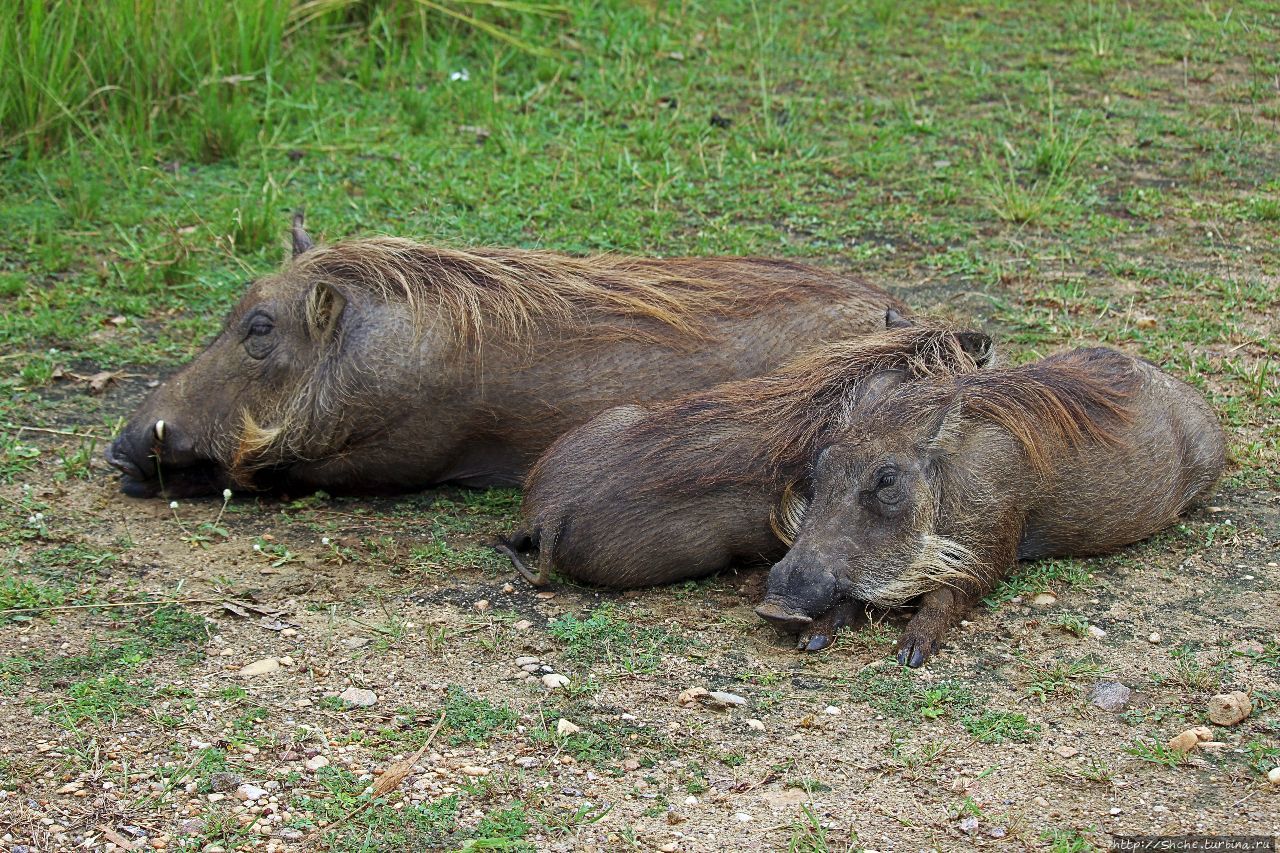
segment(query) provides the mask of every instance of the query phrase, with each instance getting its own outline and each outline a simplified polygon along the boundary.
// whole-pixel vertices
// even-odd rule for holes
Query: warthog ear
[[[926,451],[935,455],[950,455],[958,450],[961,439],[961,428],[963,412],[963,405],[959,396],[954,396],[941,407],[925,427],[926,443]]]
[[[347,300],[335,287],[325,282],[317,282],[308,297],[306,307],[306,327],[312,340],[323,343],[329,340],[334,333]]]
[[[303,210],[299,209],[294,213],[291,231],[292,241],[292,256],[296,257],[314,248],[314,242],[304,229],[304,222],[305,218]]]
[[[904,316],[894,308],[886,309],[885,320],[886,329],[910,328],[915,325],[913,320]]]
[[[993,366],[995,355],[995,348],[992,338],[985,333],[974,331],[965,331],[956,333],[956,338],[962,350],[971,356],[978,368],[989,368]]]

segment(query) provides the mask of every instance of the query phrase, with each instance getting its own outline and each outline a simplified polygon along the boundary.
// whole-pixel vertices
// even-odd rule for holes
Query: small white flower
[[[261,550],[261,545],[257,543],[256,542],[253,546],[253,550],[256,552],[260,552]]]
[[[232,491],[228,488],[223,490],[222,494],[224,501],[229,501],[232,496]]]
[[[327,537],[322,537],[321,543],[326,546],[330,545],[330,538],[326,536]]]
[[[458,71],[455,71],[450,74],[450,80],[456,82],[466,82],[470,79],[468,70],[464,68]]]
[[[179,505],[177,501],[175,500],[170,502],[169,507],[170,509],[175,510],[177,509]]]
[[[45,518],[42,512],[36,512],[34,516],[37,521],[41,521]]]

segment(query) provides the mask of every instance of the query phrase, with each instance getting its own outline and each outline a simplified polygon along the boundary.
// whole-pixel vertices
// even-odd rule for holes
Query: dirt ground
[[[9,852],[86,849],[422,850],[528,846],[548,850],[815,850],[1094,849],[1118,834],[1265,834],[1280,831],[1280,788],[1264,775],[1280,763],[1280,494],[1228,486],[1174,529],[1110,558],[1031,565],[951,637],[944,651],[921,671],[899,670],[889,656],[904,616],[879,611],[823,654],[801,656],[752,613],[764,573],[746,570],[697,584],[615,595],[559,584],[548,593],[529,589],[487,545],[515,525],[515,493],[441,490],[398,499],[306,498],[183,501],[179,506],[124,497],[100,460],[83,480],[50,461],[70,436],[32,432],[44,460],[0,493],[8,515],[9,566],[64,582],[63,608],[9,615],[0,639],[0,841]],[[143,371],[112,387],[101,401],[74,392],[51,402],[62,431],[84,430],[85,410],[126,413],[156,377]],[[1234,726],[1209,726],[1206,741],[1184,756],[1163,744],[1207,719],[1209,697],[1236,689],[1250,694],[1253,713]],[[1090,700],[1099,682],[1121,682],[1133,691],[1124,709],[1105,711]],[[730,693],[726,704],[685,693],[696,688]]]

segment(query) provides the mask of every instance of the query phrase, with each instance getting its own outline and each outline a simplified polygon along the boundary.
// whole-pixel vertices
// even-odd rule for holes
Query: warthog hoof
[[[815,652],[831,646],[840,630],[855,623],[860,613],[857,602],[851,601],[843,601],[817,617],[808,628],[800,633],[797,649],[803,652]]]

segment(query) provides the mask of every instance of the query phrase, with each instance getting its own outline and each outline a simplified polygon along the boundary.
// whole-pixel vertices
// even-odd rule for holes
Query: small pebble
[[[243,802],[250,801],[255,801],[266,796],[267,792],[265,789],[245,782],[236,789],[235,798]]]
[[[1280,786],[1280,766],[1278,766],[1273,768],[1268,772],[1267,777],[1269,783],[1276,786]]]
[[[522,656],[515,659],[516,666],[523,667],[530,665],[538,665],[540,661],[539,657],[529,656]]]
[[[323,756],[318,755],[308,759],[305,763],[306,769],[313,772],[329,765],[329,760]]]
[[[242,677],[247,678],[255,677],[278,671],[281,667],[281,663],[279,659],[274,657],[269,657],[246,665],[240,669],[238,674]]]
[[[519,620],[512,625],[513,629],[517,631],[527,631],[532,627],[533,623],[528,620]]]
[[[572,722],[563,718],[557,720],[556,730],[558,735],[563,736],[569,736],[580,732],[581,728]]]
[[[708,699],[725,707],[738,707],[748,705],[748,700],[740,695],[734,693],[723,691],[713,691],[709,694]]]
[[[1110,681],[1095,683],[1088,696],[1090,702],[1101,709],[1112,712],[1123,711],[1128,705],[1133,692],[1127,686],[1119,682]]]
[[[830,705],[824,708],[824,713],[828,715],[836,716],[841,714],[841,710],[838,706]]]
[[[753,718],[746,721],[748,727],[754,730],[761,731],[765,731],[766,728],[764,723],[758,719]]]
[[[1242,721],[1252,713],[1252,704],[1248,695],[1241,691],[1235,691],[1231,693],[1215,695],[1208,702],[1208,714],[1211,721],[1217,725],[1228,726],[1234,725]]]
[[[377,703],[377,696],[373,691],[352,686],[345,689],[339,696],[340,700],[349,707],[370,707]]]
[[[558,689],[566,687],[571,682],[566,676],[556,673],[549,673],[542,676],[541,681],[548,689]]]
[[[1161,635],[1157,632],[1152,632],[1148,637],[1148,641],[1153,644],[1157,644],[1161,642]]]
[[[474,609],[479,612],[485,612],[487,611],[492,607],[488,599],[482,599],[474,602]]]
[[[1039,607],[1047,607],[1056,604],[1058,598],[1053,593],[1043,592],[1035,596],[1032,600],[1032,605]]]
[[[1100,639],[1106,636],[1106,631],[1100,627],[1095,625],[1089,625],[1086,632],[1092,637],[1096,639]]]
[[[734,815],[735,820],[743,823],[750,822],[753,820],[752,816],[750,814],[743,812],[739,812]]]

